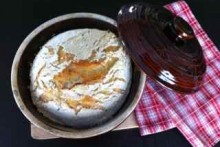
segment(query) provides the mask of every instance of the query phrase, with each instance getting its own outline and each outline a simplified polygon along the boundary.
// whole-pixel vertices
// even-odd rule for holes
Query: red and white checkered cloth
[[[197,38],[203,50],[207,65],[206,74],[204,78],[204,83],[200,90],[194,94],[186,95],[179,94],[161,86],[157,83],[148,78],[147,77],[145,89],[143,93],[142,97],[135,111],[137,120],[140,128],[141,135],[145,135],[160,132],[172,128],[177,127],[180,131],[186,138],[190,142],[192,146],[197,147],[207,147],[214,146],[220,139],[220,53],[214,44],[207,35],[201,27],[191,11],[188,5],[184,1],[180,1],[164,6],[170,11],[186,20],[192,27]]]

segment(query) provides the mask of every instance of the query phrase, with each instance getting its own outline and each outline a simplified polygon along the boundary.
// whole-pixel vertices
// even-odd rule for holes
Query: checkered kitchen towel
[[[142,97],[135,111],[137,120],[140,128],[141,135],[145,135],[163,131],[172,128],[177,127],[186,138],[190,142],[192,146],[197,147],[208,147],[212,146],[217,143],[220,139],[220,53],[216,47],[201,27],[196,19],[192,13],[188,5],[184,1],[180,1],[164,6],[170,11],[186,20],[192,27],[197,38],[203,50],[207,65],[206,74],[204,78],[204,83],[202,87],[199,91],[194,94],[188,95],[184,95],[176,93],[172,91],[161,86],[147,77],[145,89],[143,93]]]

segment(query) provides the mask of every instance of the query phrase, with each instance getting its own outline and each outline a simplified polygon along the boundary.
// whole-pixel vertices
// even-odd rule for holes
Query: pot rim
[[[129,109],[124,109],[126,110],[122,112],[118,118],[116,118],[112,121],[107,122],[102,125],[83,130],[69,131],[59,129],[46,124],[32,114],[26,106],[23,101],[20,94],[17,76],[19,64],[22,55],[27,46],[35,36],[48,27],[49,27],[54,24],[65,20],[79,18],[92,18],[109,23],[114,26],[117,27],[117,25],[116,21],[108,17],[101,15],[93,13],[81,12],[83,13],[72,13],[56,17],[42,24],[32,31],[24,40],[21,44],[16,53],[13,62],[11,70],[11,84],[13,95],[17,105],[23,114],[31,123],[47,132],[59,137],[70,138],[86,138],[96,136],[107,132],[114,129],[116,127],[120,124],[132,113],[136,106],[139,100],[144,89],[146,78],[146,77],[145,73],[141,70],[140,71],[140,84],[137,92],[134,99],[131,103],[129,107]]]

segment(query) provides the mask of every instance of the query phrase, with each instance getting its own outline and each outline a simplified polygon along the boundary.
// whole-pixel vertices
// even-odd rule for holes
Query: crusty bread
[[[131,76],[131,65],[130,60],[118,38],[112,32],[93,29],[78,29],[76,30],[71,30],[55,36],[44,45],[36,56],[31,69],[30,74],[31,83],[30,88],[33,102],[41,113],[50,119],[58,123],[79,128],[92,126],[104,122],[117,112],[123,103],[129,91]]]

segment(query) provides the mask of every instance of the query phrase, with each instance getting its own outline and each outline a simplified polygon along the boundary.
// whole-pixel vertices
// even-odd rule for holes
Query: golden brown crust
[[[101,81],[106,75],[111,68],[118,60],[118,58],[114,58],[114,57],[106,61],[100,62],[99,61],[95,62],[90,62],[86,60],[82,60],[77,62],[73,62],[67,67],[57,75],[54,76],[53,80],[58,88],[63,89],[70,89],[74,86],[78,84],[90,84],[96,82],[101,82]]]

